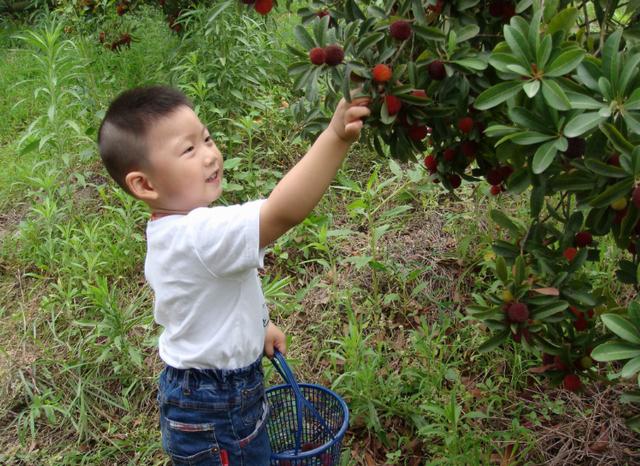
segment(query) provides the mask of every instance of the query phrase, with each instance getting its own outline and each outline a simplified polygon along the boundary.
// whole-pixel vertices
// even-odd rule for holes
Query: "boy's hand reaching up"
[[[371,112],[368,106],[371,98],[365,97],[352,98],[350,103],[343,98],[340,100],[329,125],[329,126],[340,139],[350,144],[358,139],[363,125],[363,118],[369,116]]]
[[[276,325],[269,321],[266,331],[264,345],[264,352],[269,359],[273,358],[274,354],[274,348],[278,349],[278,351],[284,355],[286,354],[286,339],[285,335]]]

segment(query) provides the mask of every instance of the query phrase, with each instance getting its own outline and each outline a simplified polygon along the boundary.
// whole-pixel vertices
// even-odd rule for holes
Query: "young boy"
[[[163,447],[175,464],[204,465],[241,465],[256,466],[269,464],[270,448],[266,428],[267,409],[261,364],[263,353],[272,358],[275,348],[285,353],[285,335],[269,319],[257,272],[263,266],[264,248],[305,218],[317,204],[341,165],[351,144],[358,138],[363,124],[361,118],[368,116],[367,99],[341,100],[328,127],[318,138],[305,156],[286,174],[266,200],[257,200],[240,205],[207,207],[222,195],[223,157],[183,93],[171,88],[156,86],[125,91],[112,102],[101,125],[98,136],[100,155],[109,173],[124,190],[150,207],[151,218],[147,226],[147,250],[145,276],[155,295],[154,318],[164,329],[159,340],[159,353],[166,366],[160,377],[158,398]]]

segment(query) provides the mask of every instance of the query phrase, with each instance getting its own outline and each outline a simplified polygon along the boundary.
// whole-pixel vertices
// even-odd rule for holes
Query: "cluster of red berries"
[[[341,64],[344,59],[344,50],[339,45],[330,45],[323,48],[319,47],[312,48],[309,53],[309,60],[315,65],[320,66],[324,64],[332,67]]]
[[[252,5],[256,12],[262,15],[267,15],[273,8],[274,4],[273,0],[241,0],[242,4]]]
[[[562,385],[564,389],[575,392],[582,388],[582,383],[580,377],[573,371],[587,371],[593,366],[594,362],[590,355],[591,349],[588,349],[585,355],[576,359],[572,362],[566,363],[561,356],[543,353],[542,357],[542,361],[544,365],[554,370],[564,373],[562,381]]]
[[[109,44],[105,43],[106,39],[106,35],[104,31],[99,32],[99,41],[101,44],[105,44],[105,47],[113,51],[117,51],[124,46],[129,47],[131,43],[132,39],[131,35],[128,33],[123,33],[120,38],[116,40]]]
[[[116,11],[118,15],[119,16],[123,16],[129,9],[129,2],[125,0],[126,1],[121,2],[116,5]]]
[[[488,170],[485,176],[487,180],[491,186],[490,193],[495,196],[499,194],[505,190],[504,181],[505,183],[513,172],[513,168],[508,165],[503,166],[498,166]]]
[[[576,330],[581,332],[587,330],[589,326],[589,320],[587,319],[592,319],[594,317],[594,313],[593,308],[585,312],[579,310],[572,305],[569,309],[571,313],[575,316],[576,320],[574,322],[574,327]]]
[[[489,5],[489,14],[493,17],[498,18],[502,18],[503,22],[507,22],[515,15],[516,11],[515,3],[511,1],[499,0],[493,0]]]

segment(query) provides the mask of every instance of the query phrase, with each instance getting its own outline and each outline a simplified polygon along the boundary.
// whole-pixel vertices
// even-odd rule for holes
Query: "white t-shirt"
[[[268,323],[268,314],[257,269],[263,267],[264,251],[259,249],[259,212],[264,199],[227,207],[198,208],[185,215],[172,215],[150,221],[147,226],[147,254],[145,264],[145,276],[155,294],[154,315],[156,322],[165,328],[159,339],[159,353],[163,361],[176,368],[233,369],[244,367],[252,363],[263,353],[265,328]]]

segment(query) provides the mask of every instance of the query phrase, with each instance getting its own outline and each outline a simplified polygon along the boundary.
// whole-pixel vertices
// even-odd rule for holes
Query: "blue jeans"
[[[167,366],[160,375],[158,399],[163,448],[175,465],[206,466],[260,466],[269,464],[271,450],[266,427],[268,411],[264,388],[261,358],[249,366],[235,370],[199,369],[178,369]]]

